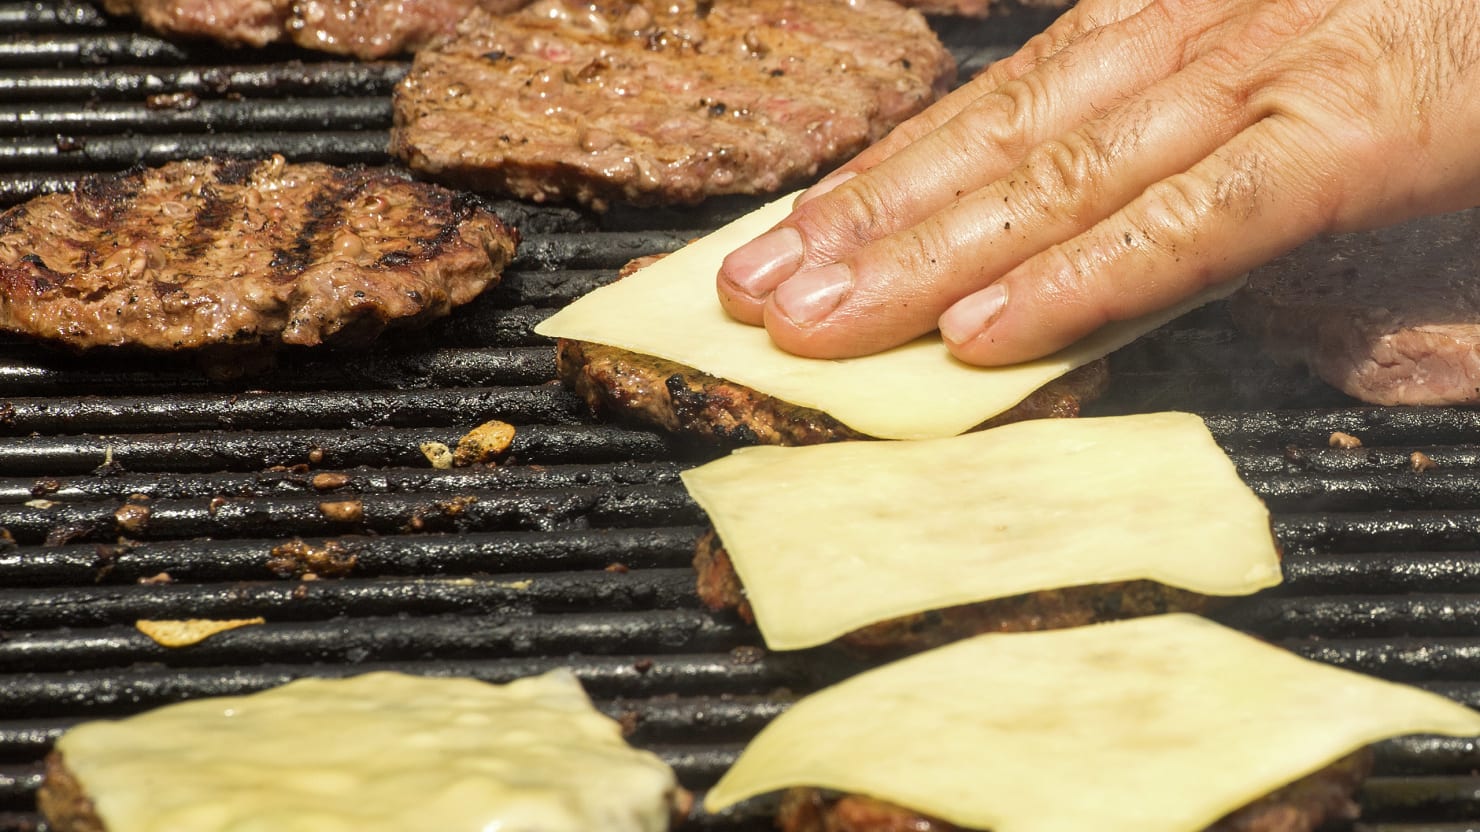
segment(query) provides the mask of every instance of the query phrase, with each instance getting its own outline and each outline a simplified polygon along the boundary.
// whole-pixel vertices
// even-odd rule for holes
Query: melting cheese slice
[[[1309,661],[1195,616],[1179,614],[1067,630],[977,637],[870,671],[805,699],[764,729],[708,795],[705,806],[712,812],[759,793],[802,785],[870,795],[971,829],[1007,832],[1193,832],[1272,790],[1315,771],[1364,745],[1384,738],[1420,732],[1462,736],[1480,735],[1480,715],[1443,697]]]
[[[1183,412],[1109,418],[1035,420],[957,437],[917,442],[854,442],[815,446],[749,448],[682,474],[683,483],[711,520],[730,555],[769,647],[780,650],[813,647],[865,625],[911,613],[1050,589],[1144,578],[1214,596],[1244,594],[1279,583],[1281,575],[1267,509],[1247,487],[1199,418]]]
[[[770,204],[622,280],[589,293],[534,328],[538,334],[603,344],[663,358],[746,386],[776,398],[825,412],[863,434],[886,439],[921,439],[958,435],[1009,409],[1049,381],[1109,353],[1190,310],[1236,290],[1242,281],[1221,284],[1174,308],[1132,320],[1112,323],[1059,353],[1041,360],[1000,368],[973,367],[952,358],[937,333],[867,358],[820,360],[794,356],[775,347],[763,329],[737,322],[724,312],[716,296],[715,279],[725,255],[788,216],[795,193]]]
[[[654,755],[628,747],[616,722],[595,711],[574,675],[562,670],[498,686],[469,679],[428,679],[392,673],[374,673],[343,680],[300,680],[259,694],[199,700],[173,705],[122,721],[86,723],[68,732],[57,742],[64,761],[88,793],[108,832],[406,832],[410,830],[532,832],[656,832],[667,829],[676,783],[673,772]]]

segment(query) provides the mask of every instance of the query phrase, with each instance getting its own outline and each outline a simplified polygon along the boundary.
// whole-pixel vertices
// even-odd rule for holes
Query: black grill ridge
[[[688,560],[704,520],[676,482],[678,472],[713,455],[651,432],[591,422],[576,399],[554,384],[551,346],[531,328],[558,306],[609,280],[631,256],[670,250],[755,203],[722,198],[696,210],[616,211],[599,219],[571,209],[491,200],[492,207],[524,231],[525,245],[501,286],[428,331],[350,353],[285,351],[272,370],[246,380],[211,381],[190,364],[118,353],[80,358],[0,336],[0,521],[15,541],[0,543],[0,830],[32,829],[41,758],[61,731],[83,719],[127,714],[185,698],[260,690],[303,675],[343,675],[384,668],[500,681],[571,665],[606,712],[633,726],[632,741],[661,753],[694,789],[709,786],[754,732],[801,694],[856,670],[856,663],[825,650],[791,654],[764,651],[753,628],[697,606]],[[1224,609],[1219,618],[1315,659],[1405,681],[1480,707],[1480,412],[1463,409],[1365,408],[1298,372],[1272,367],[1214,304],[1114,355],[1112,390],[1093,415],[1180,408],[1202,414],[1245,478],[1270,505],[1286,557],[1287,584]],[[0,152],[0,206],[71,186],[82,176],[206,152],[387,165],[388,94],[407,62],[357,63],[287,48],[231,50],[158,38],[74,0],[0,3]],[[1468,740],[1412,736],[1378,745],[1378,774],[1365,788],[1363,829],[1447,832],[1480,824],[1480,748]],[[447,442],[491,417],[516,424],[516,443],[502,465],[435,471],[419,452],[421,441]],[[936,20],[968,75],[1045,25],[1044,14],[1021,10],[994,27]],[[268,621],[172,652],[134,630],[137,618],[259,615]],[[314,580],[271,570],[272,549],[296,541],[354,555],[348,575]],[[768,829],[763,801],[688,822],[689,830]],[[333,520],[319,504],[359,499],[362,520]],[[1365,447],[1347,452],[1326,446],[1334,430],[1361,436]],[[125,523],[115,514],[125,505],[148,506],[148,522]],[[1412,452],[1423,451],[1438,468],[1412,471]]]

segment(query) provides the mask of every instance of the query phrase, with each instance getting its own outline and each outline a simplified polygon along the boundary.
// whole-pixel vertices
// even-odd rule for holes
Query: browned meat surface
[[[563,339],[557,345],[557,373],[568,387],[580,395],[598,416],[649,425],[727,445],[773,444],[796,445],[869,438],[820,411],[788,403],[743,386],[661,359],[613,347]],[[1108,385],[1108,362],[1101,360],[1084,366],[1044,386],[1010,410],[983,423],[982,428],[1035,418],[1077,416],[1082,404],[1099,396]]]
[[[1374,404],[1448,405],[1480,403],[1480,220],[1480,208],[1366,233],[1334,236],[1315,240],[1251,274],[1248,286],[1234,297],[1231,308],[1239,325],[1263,340],[1279,358],[1305,362],[1322,379],[1352,396]]]
[[[44,196],[0,213],[0,327],[77,349],[123,346],[153,350],[235,349],[361,341],[390,326],[425,322],[467,302],[495,281],[515,250],[516,234],[464,196],[383,171],[312,164],[291,165],[276,157],[260,161],[191,160],[122,175],[87,179],[73,193]]]
[[[1359,806],[1352,797],[1371,771],[1372,760],[1371,750],[1362,749],[1316,772],[1279,789],[1223,817],[1208,828],[1208,832],[1312,832],[1325,824],[1351,821],[1359,815]],[[879,800],[859,795],[834,796],[815,789],[791,789],[784,797],[778,813],[778,827],[785,832],[964,832],[961,827]]]
[[[52,832],[105,832],[105,827],[90,798],[64,762],[61,754],[52,751],[47,757],[45,763],[45,777],[37,795],[38,806]]]
[[[452,34],[458,22],[473,8],[480,7],[494,14],[506,13],[527,4],[530,0],[297,0],[293,5],[293,15],[286,26],[295,43],[306,48],[351,55],[364,59],[375,59],[422,48]]]
[[[1076,587],[1033,593],[919,613],[884,621],[846,634],[837,641],[844,646],[870,653],[924,650],[975,635],[991,632],[1023,632],[1065,628],[1169,612],[1203,612],[1217,605],[1219,599],[1145,580]],[[735,610],[747,623],[755,621],[740,580],[722,543],[712,530],[698,540],[694,562],[699,599],[712,610]]]
[[[105,9],[112,14],[137,16],[149,27],[164,34],[193,38],[208,38],[232,45],[261,46],[281,39],[291,12],[292,0],[104,0]]]
[[[640,204],[693,203],[715,194],[774,192],[851,156],[942,95],[954,80],[955,64],[919,14],[884,0],[602,0],[539,0],[521,12],[501,17],[477,10],[462,21],[455,40],[417,55],[410,74],[396,89],[393,152],[415,168],[440,179],[538,201],[573,200],[601,209],[616,199]]]
[[[900,0],[901,5],[917,9],[926,14],[948,14],[975,17],[988,17],[995,0]]]

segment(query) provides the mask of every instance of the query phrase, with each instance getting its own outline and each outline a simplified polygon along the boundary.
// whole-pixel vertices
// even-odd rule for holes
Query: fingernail
[[[954,344],[963,344],[975,338],[991,325],[1000,314],[1007,300],[1007,287],[1001,283],[997,283],[962,299],[945,311],[940,317],[938,323],[942,338]]]
[[[774,292],[773,298],[779,311],[795,324],[804,325],[816,323],[829,315],[849,293],[852,287],[852,270],[844,264],[832,264],[818,269],[800,272],[780,285]]]
[[[761,299],[797,270],[803,258],[803,240],[795,229],[784,227],[766,233],[737,249],[725,258],[720,271],[725,280],[752,298]]]
[[[856,173],[852,171],[837,171],[828,175],[801,194],[793,204],[797,206],[830,192],[855,177]]]

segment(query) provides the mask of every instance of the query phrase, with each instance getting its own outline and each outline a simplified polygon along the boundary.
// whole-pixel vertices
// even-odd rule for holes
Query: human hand
[[[831,359],[877,352],[938,328],[952,354],[983,366],[1019,362],[1052,353],[1108,322],[1153,312],[1238,275],[1319,233],[1356,230],[1480,204],[1480,3],[1471,0],[1083,0],[1042,33],[813,187],[777,228],[732,253],[717,276],[720,299],[733,318],[765,326],[778,346],[798,354]]]

